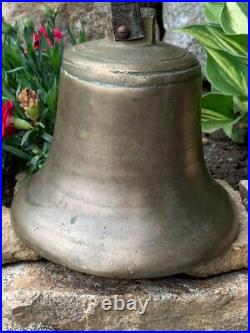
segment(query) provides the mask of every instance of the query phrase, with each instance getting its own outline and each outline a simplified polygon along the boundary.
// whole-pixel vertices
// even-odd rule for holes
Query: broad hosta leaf
[[[207,62],[205,70],[208,79],[215,88],[219,91],[227,95],[243,96],[247,96],[248,92],[248,85],[247,78],[248,68],[246,62],[240,58],[235,57],[227,53],[228,52],[213,49],[205,48],[207,55]]]
[[[247,60],[248,56],[248,35],[244,34],[232,35],[228,34],[228,35],[224,34],[220,34],[218,31],[219,29],[214,28],[210,28],[217,31],[214,36],[216,40],[216,42],[221,49],[235,56],[245,57]]]
[[[221,13],[220,22],[220,23],[226,33],[233,34],[247,34],[248,32],[248,4],[243,2],[225,2]]]
[[[214,3],[204,3],[204,13],[208,23],[201,25],[194,25],[186,27],[181,30],[190,34],[202,45],[207,54],[207,60],[205,70],[205,74],[211,85],[211,93],[202,98],[202,127],[204,132],[210,132],[222,128],[231,139],[238,142],[244,142],[247,125],[248,103],[248,84],[247,80],[248,68],[248,7],[247,3],[241,2],[214,2]]]
[[[245,96],[238,96],[234,97],[234,103],[239,111],[243,113],[248,113],[248,98]]]
[[[238,35],[226,35],[220,27],[207,25],[194,25],[186,27],[181,30],[192,35],[202,46],[226,51],[233,55],[241,57],[245,57],[247,60],[248,52],[248,36],[244,34]]]
[[[230,119],[234,119],[235,115],[233,109],[233,96],[230,96],[217,93],[208,93],[202,97],[202,101],[201,104],[202,108],[209,110],[213,110],[216,114],[220,115],[219,117]]]
[[[243,114],[237,117],[237,121],[233,124],[231,135],[229,135],[232,140],[239,143],[242,143],[246,142],[247,131],[248,127],[248,114],[246,113]]]
[[[232,128],[235,122],[237,122],[237,118],[233,110],[233,97],[215,93],[210,93],[202,97],[201,105],[202,109],[202,128],[204,132],[212,132],[219,128],[223,128],[227,134],[227,135],[231,136],[232,132]]]
[[[204,14],[207,20],[210,22],[214,23],[219,24],[220,20],[220,17],[221,13],[224,3],[222,2],[206,2],[208,3],[204,3]]]

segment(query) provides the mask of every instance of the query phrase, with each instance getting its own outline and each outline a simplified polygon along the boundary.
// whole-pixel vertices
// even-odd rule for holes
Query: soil
[[[14,189],[16,182],[15,177],[17,173],[17,167],[13,158],[11,155],[7,155],[5,163],[5,167],[6,168],[2,169],[2,205],[8,207],[10,207],[13,197],[14,193]]]
[[[204,135],[203,139],[204,147],[204,155],[209,170],[213,178],[225,180],[235,189],[238,190],[240,181],[244,179],[248,179],[247,169],[248,155],[247,144],[238,144],[231,141],[220,130],[211,135]],[[3,170],[3,206],[10,207],[12,200],[14,191],[14,187],[16,183],[15,177],[16,173],[16,168],[11,159],[7,164],[8,168]]]
[[[244,179],[248,179],[248,149],[246,144],[241,144],[235,143],[230,140],[226,136],[221,130],[210,135],[205,135],[203,139],[204,145],[204,154],[207,165],[210,172],[213,178],[225,180],[235,189],[238,190],[239,188],[239,182]]]

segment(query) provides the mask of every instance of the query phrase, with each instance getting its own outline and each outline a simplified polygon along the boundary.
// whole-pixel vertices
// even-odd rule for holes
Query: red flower
[[[46,40],[48,44],[51,48],[53,48],[53,44],[49,37],[47,32],[44,26],[40,26],[39,31],[44,37]]]
[[[33,33],[33,45],[34,49],[38,49],[39,47],[40,41],[40,37],[38,33]]]
[[[53,35],[56,42],[58,42],[63,38],[63,34],[61,30],[58,28],[54,28],[53,31]]]
[[[44,26],[40,26],[38,31],[40,32],[38,33],[33,33],[33,45],[34,49],[38,49],[40,44],[40,39],[41,39],[40,35],[41,33],[46,40],[48,44],[51,48],[53,48],[53,44]],[[63,34],[61,30],[58,28],[54,28],[53,31],[53,35],[56,42],[58,42],[63,38]]]
[[[14,134],[16,130],[13,125],[12,120],[12,113],[14,108],[14,104],[13,102],[9,100],[2,104],[2,139],[6,138]]]

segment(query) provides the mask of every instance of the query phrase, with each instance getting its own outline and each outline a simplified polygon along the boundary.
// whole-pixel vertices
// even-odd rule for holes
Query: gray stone
[[[245,206],[247,210],[248,208],[248,180],[244,180],[240,181],[239,185],[239,189],[241,197],[242,202]]]
[[[146,280],[119,280],[94,277],[71,271],[48,262],[38,262],[34,263],[18,264],[3,267],[3,315],[4,329],[14,330],[21,329],[86,330],[102,329],[142,330],[247,330],[247,271],[228,273],[207,279],[193,279],[183,276]],[[108,311],[103,310],[101,305],[103,300],[108,298],[112,301],[115,296],[124,300],[132,299],[144,301],[149,298],[148,306],[144,314],[140,315],[137,311],[116,311],[112,309]]]
[[[203,66],[205,62],[205,55],[202,49],[198,43],[190,36],[177,30],[183,27],[188,25],[204,23],[205,19],[202,10],[203,2],[164,2],[163,6],[164,16],[164,24],[166,31],[164,41],[187,49],[196,55]]]
[[[60,3],[56,2],[52,2],[47,5],[58,10],[58,15],[57,20],[59,27],[63,28],[69,25],[74,32],[80,32],[83,28],[88,40],[101,38],[104,37],[107,23],[106,3],[96,2],[82,2],[76,3],[64,2]],[[3,6],[3,15],[6,21],[12,23],[17,21],[21,24],[29,17],[33,20],[37,26],[41,23],[44,17],[43,9],[46,5],[42,2],[20,2],[22,3],[15,2],[9,3],[4,1]],[[66,33],[66,43],[70,39]]]
[[[41,259],[36,253],[25,245],[19,238],[16,234],[12,226],[10,216],[10,209],[2,207],[2,264],[10,263],[18,261],[30,261],[37,260]]]
[[[195,277],[206,277],[220,274],[226,272],[240,270],[248,267],[248,216],[247,212],[245,208],[241,202],[241,198],[239,192],[233,190],[231,186],[224,181],[218,181],[227,191],[230,195],[234,202],[236,206],[238,213],[240,225],[239,226],[239,232],[237,237],[228,250],[227,250],[218,257],[206,263],[195,268],[187,273],[185,273],[189,275]]]

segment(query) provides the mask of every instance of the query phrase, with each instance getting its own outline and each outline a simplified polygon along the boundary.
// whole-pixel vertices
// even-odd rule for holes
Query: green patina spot
[[[71,224],[75,224],[78,217],[79,216],[75,216],[71,218],[70,222]]]

